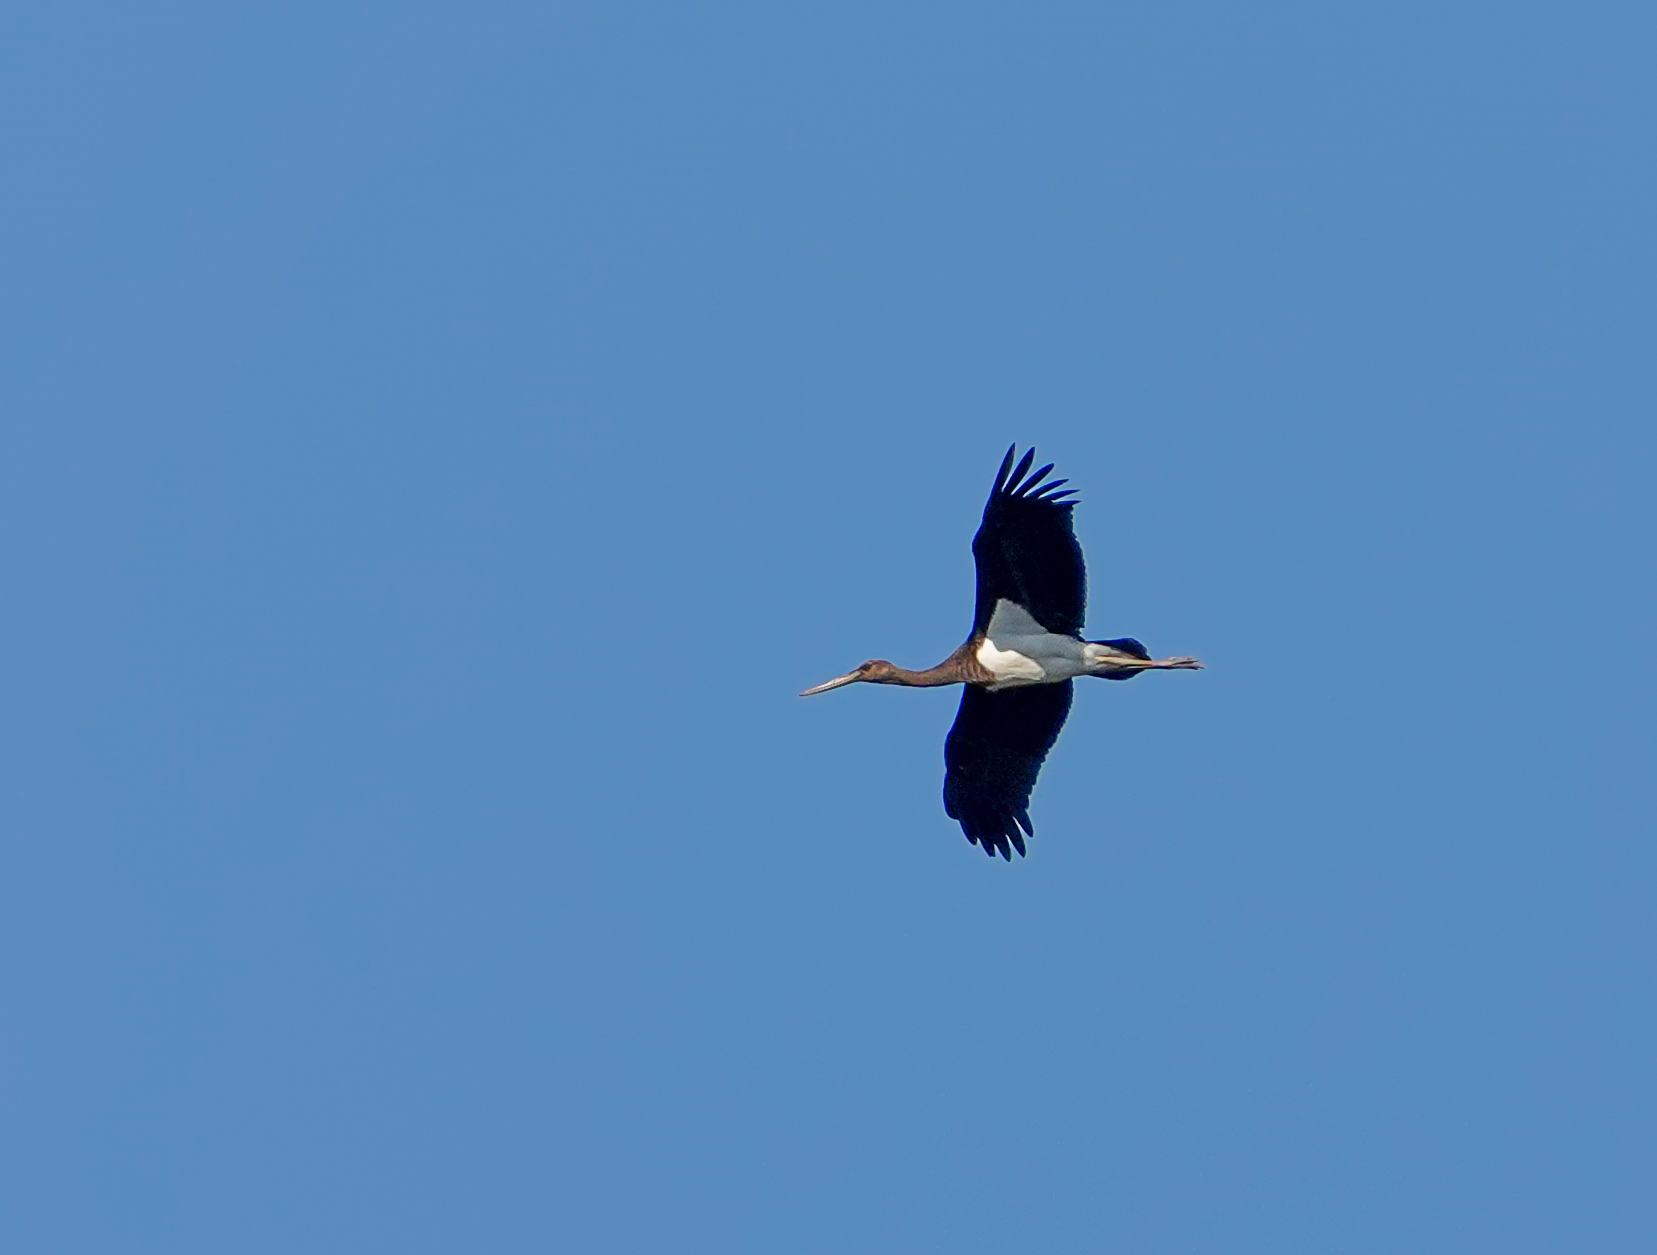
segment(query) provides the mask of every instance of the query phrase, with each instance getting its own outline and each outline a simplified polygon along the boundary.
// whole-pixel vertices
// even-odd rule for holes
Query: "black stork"
[[[1027,805],[1042,763],[1057,738],[1071,706],[1074,676],[1124,680],[1150,669],[1202,669],[1196,658],[1181,657],[1153,660],[1140,641],[1130,638],[1089,642],[1081,638],[1086,598],[1085,563],[1072,526],[1073,489],[1063,489],[1068,479],[1046,480],[1051,463],[1032,472],[1033,447],[1015,464],[1016,444],[1003,459],[972,546],[978,576],[974,621],[970,637],[938,666],[913,672],[877,658],[800,695],[809,696],[857,682],[926,687],[965,684],[965,691],[945,745],[944,810],[987,855],[1026,854],[1025,837],[1035,835]]]

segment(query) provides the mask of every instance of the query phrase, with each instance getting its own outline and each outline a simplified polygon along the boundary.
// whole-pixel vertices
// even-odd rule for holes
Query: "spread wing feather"
[[[966,685],[955,722],[946,740],[944,798],[945,813],[959,822],[969,841],[982,847],[986,854],[1010,860],[1012,848],[1025,855],[1025,835],[1034,836],[1027,806],[1041,766],[1066,720],[1073,694],[1073,681],[1066,681],[992,692],[974,685]]]
[[[1073,490],[1062,487],[1068,480],[1044,481],[1051,464],[1030,473],[1035,451],[1031,449],[1014,466],[1015,445],[1003,460],[972,547],[978,576],[973,635],[985,632],[999,598],[1021,604],[1047,631],[1079,636],[1085,619],[1086,583],[1082,553],[1072,528]]]

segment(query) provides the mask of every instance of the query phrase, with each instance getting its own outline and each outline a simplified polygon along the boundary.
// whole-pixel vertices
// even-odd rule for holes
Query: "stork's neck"
[[[969,641],[956,649],[950,656],[935,666],[924,670],[915,671],[893,666],[886,682],[909,687],[935,687],[963,683],[982,683],[992,678],[978,662],[973,651],[974,641]]]
[[[944,686],[964,682],[966,678],[951,659],[925,670],[915,671],[894,666],[887,682],[899,685],[913,687],[931,687]]]

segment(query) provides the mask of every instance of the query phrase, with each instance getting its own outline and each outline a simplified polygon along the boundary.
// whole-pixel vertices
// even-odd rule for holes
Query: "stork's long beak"
[[[825,692],[861,680],[859,673],[854,671],[803,691],[800,696],[810,696]]]

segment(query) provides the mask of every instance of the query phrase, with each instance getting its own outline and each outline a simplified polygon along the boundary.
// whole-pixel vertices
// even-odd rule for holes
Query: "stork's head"
[[[892,683],[898,669],[889,661],[876,659],[864,662],[851,672],[804,691],[801,696],[813,695],[856,682]]]

